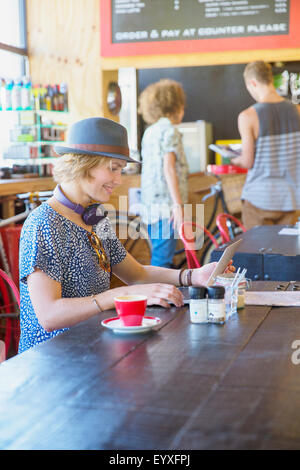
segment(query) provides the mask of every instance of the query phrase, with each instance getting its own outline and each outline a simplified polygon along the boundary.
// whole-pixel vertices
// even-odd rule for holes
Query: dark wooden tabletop
[[[247,268],[247,276],[254,280],[268,280],[289,281],[298,279],[300,267],[300,235],[286,235],[278,234],[285,228],[292,228],[291,226],[283,225],[268,225],[266,226],[257,226],[236,237],[234,241],[238,239],[242,239],[242,241],[233,257],[233,261],[236,266],[241,266]],[[211,261],[216,261],[220,259],[227,244],[213,250],[211,257]]]
[[[287,256],[295,256],[300,255],[300,235],[286,235],[278,234],[285,228],[296,228],[288,225],[265,225],[263,226],[257,226],[236,237],[236,240],[241,238],[242,242],[238,248],[238,252],[242,253],[263,254],[271,254],[275,255],[277,254]]]
[[[147,312],[160,316],[163,321],[157,331],[139,335],[121,336],[103,328],[100,323],[101,319],[113,316],[114,312],[105,312],[34,348],[3,363],[0,367],[0,449],[116,449],[121,450],[170,449],[174,450],[211,449],[300,449],[300,366],[292,357],[297,358],[297,352],[291,345],[298,339],[300,348],[300,308],[246,307],[222,326],[211,324],[190,324],[187,307],[164,309],[151,307]],[[259,289],[272,290],[277,283],[259,283]]]

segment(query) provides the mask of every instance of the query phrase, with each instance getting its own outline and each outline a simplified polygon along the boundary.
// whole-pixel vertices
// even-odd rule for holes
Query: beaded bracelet
[[[187,272],[187,286],[192,286],[192,271],[193,271],[192,269],[188,269]]]
[[[180,287],[184,286],[182,279],[182,274],[185,270],[187,268],[183,268],[180,270],[179,277],[179,286],[182,286]]]
[[[180,270],[179,277],[179,285],[187,287],[188,286],[192,286],[192,269],[188,269],[184,268]],[[186,278],[186,285],[182,280],[182,273],[185,271],[187,271]]]

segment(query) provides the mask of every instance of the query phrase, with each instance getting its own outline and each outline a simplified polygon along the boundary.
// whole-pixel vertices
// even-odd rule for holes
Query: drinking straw
[[[233,287],[235,288],[238,285],[245,275],[247,271],[248,270],[244,268],[240,275],[237,278],[236,275],[233,281],[232,286]]]
[[[233,286],[236,280],[240,270],[240,267],[239,267],[235,275],[235,277],[234,277],[231,285]]]

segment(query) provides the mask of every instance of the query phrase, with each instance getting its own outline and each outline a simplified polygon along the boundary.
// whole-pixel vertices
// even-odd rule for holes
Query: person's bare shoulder
[[[259,126],[259,123],[257,114],[253,106],[251,106],[240,112],[240,113],[238,117],[238,125],[240,132],[245,131],[250,131],[255,138],[257,138]]]
[[[251,106],[240,112],[239,117],[241,116],[242,119],[252,119],[257,116],[257,114],[254,107],[252,106]]]

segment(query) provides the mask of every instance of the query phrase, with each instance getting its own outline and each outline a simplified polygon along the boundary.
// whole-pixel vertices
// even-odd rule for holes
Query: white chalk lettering
[[[198,31],[198,36],[206,36],[235,35],[242,34],[246,31],[243,25],[239,25],[237,26],[233,26],[215,27],[199,28]]]
[[[186,37],[190,37],[195,35],[196,29],[194,28],[188,28],[183,31],[183,36]]]
[[[153,29],[155,30],[151,30],[150,37],[150,38],[155,39],[159,38],[159,34],[157,30]]]
[[[118,32],[115,34],[115,38],[117,41],[128,40],[134,40],[147,39],[148,37],[148,32],[146,31],[133,31],[131,32]]]
[[[161,33],[161,37],[164,38],[171,38],[178,37],[180,34],[181,30],[162,30]]]
[[[247,32],[252,33],[258,33],[277,32],[285,32],[287,31],[287,27],[286,23],[281,23],[277,24],[272,24],[248,25],[247,28]]]

